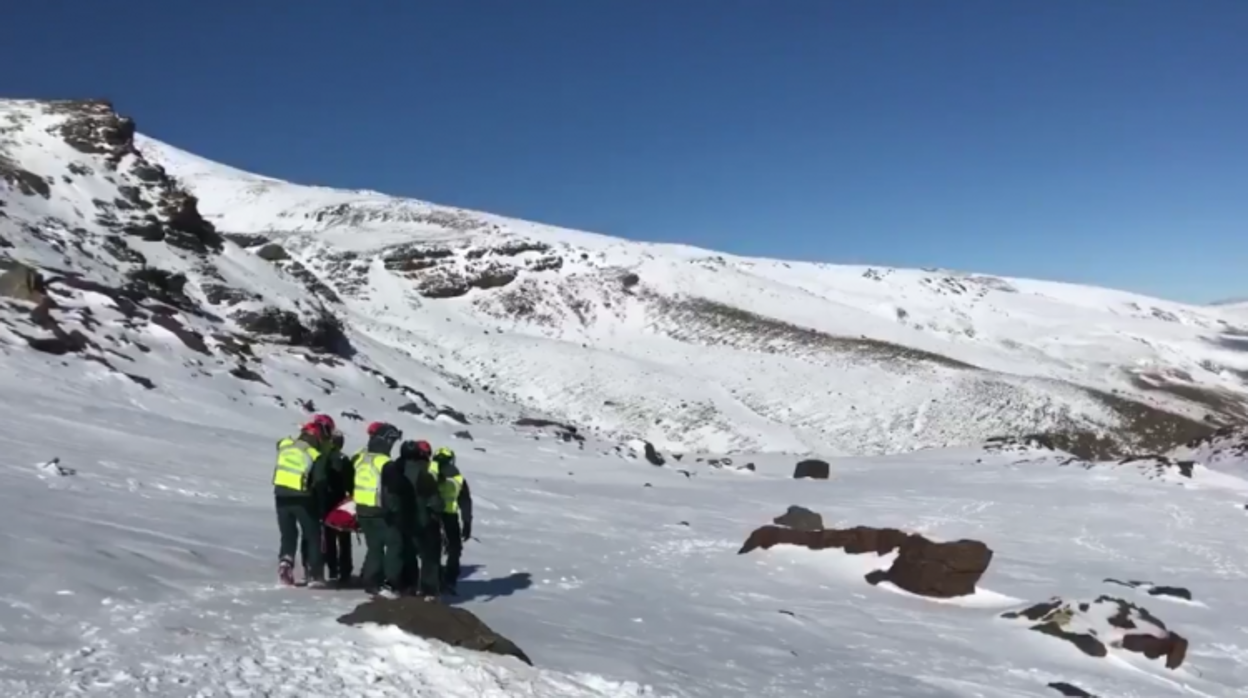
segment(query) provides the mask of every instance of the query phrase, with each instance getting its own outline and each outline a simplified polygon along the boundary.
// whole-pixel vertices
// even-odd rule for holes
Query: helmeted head
[[[332,420],[327,424],[325,420],[319,420],[315,416],[312,420],[302,425],[300,432],[302,438],[314,444],[320,445],[328,443],[332,437],[333,429]]]
[[[332,433],[332,444],[334,448],[341,450],[345,444],[345,436],[340,430],[334,429]]]
[[[437,461],[440,465],[455,465],[455,455],[452,449],[445,447],[440,447],[433,455],[433,460]]]
[[[336,424],[333,418],[326,414],[321,414],[317,413],[312,417],[311,422],[317,423],[323,425],[327,433],[331,434],[337,429]]]
[[[430,459],[432,455],[432,448],[428,441],[422,440],[408,440],[403,443],[400,448],[400,456],[402,457],[426,461]]]
[[[384,422],[372,422],[367,428],[370,444],[383,444],[387,452],[396,443],[400,441],[402,437],[402,432],[398,428],[391,424]]]

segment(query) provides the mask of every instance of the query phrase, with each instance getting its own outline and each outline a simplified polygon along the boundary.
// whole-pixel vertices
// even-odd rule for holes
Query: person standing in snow
[[[441,581],[443,591],[452,595],[457,594],[457,584],[461,571],[461,560],[464,543],[471,538],[473,515],[472,500],[468,483],[457,466],[454,451],[442,446],[433,456],[437,472],[440,508],[439,513],[441,530],[444,535],[447,556]]]
[[[350,499],[353,491],[354,470],[350,457],[343,453],[345,438],[341,431],[335,430],[333,434],[329,466],[329,476],[325,487],[326,493],[320,512],[322,520],[345,500]],[[350,583],[353,565],[351,531],[323,526],[325,558],[328,569],[328,581],[344,587]]]
[[[439,499],[436,464],[432,459],[432,447],[427,441],[409,441],[401,444],[399,460],[404,477],[404,515],[402,523],[404,542],[404,593],[430,599],[436,598],[439,592],[440,562],[440,530],[437,516]]]
[[[317,493],[322,488],[328,469],[328,459],[335,422],[327,415],[315,415],[312,420],[303,425],[298,436],[281,438],[276,445],[276,461],[272,477],[280,537],[279,552],[279,579],[285,584],[295,584],[293,573],[296,549],[302,552],[306,583],[312,585],[323,583],[323,562],[321,554],[321,531]]]
[[[382,422],[372,422],[367,429],[369,438],[366,448],[353,459],[354,475],[352,497],[356,507],[357,522],[364,535],[367,548],[361,574],[365,592],[375,595],[392,595],[401,588],[403,567],[403,538],[401,524],[405,480],[402,469],[393,464],[389,454],[403,434],[396,426]]]

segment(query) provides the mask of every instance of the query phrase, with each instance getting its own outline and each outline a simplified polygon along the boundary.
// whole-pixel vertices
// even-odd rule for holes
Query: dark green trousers
[[[280,538],[279,549],[279,559],[289,559],[294,564],[296,551],[301,552],[302,562],[311,579],[321,579],[323,575],[323,565],[321,531],[321,526],[314,510],[314,503],[311,497],[294,496],[285,498],[280,496],[275,498]]]
[[[397,590],[402,588],[404,542],[401,528],[392,521],[392,516],[377,515],[373,516],[360,516],[356,519],[363,534],[367,548],[361,572],[361,577],[364,588],[369,590],[378,588],[384,583]]]
[[[404,531],[405,542],[404,575],[405,589],[414,590],[417,594],[437,596],[440,592],[441,582],[441,534],[438,517],[426,514],[419,517],[411,517],[405,522]]]

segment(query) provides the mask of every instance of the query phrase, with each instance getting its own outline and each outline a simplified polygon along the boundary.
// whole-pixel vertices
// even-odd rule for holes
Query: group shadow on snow
[[[506,576],[490,578],[472,578],[477,573],[483,569],[483,565],[466,564],[462,566],[456,594],[444,596],[441,600],[448,605],[456,605],[473,601],[488,602],[500,597],[506,597],[533,586],[532,574],[528,572],[514,572]],[[350,584],[337,588],[341,590],[359,590],[363,588],[361,581],[355,576]]]
[[[500,597],[505,597],[529,588],[533,585],[532,576],[530,572],[514,572],[506,576],[480,579],[473,578],[476,573],[482,569],[481,565],[465,564],[462,568],[456,596],[444,598],[446,604],[453,605],[476,600],[487,602]]]

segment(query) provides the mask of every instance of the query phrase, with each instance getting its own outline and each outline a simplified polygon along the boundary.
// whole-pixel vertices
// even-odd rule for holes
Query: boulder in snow
[[[791,505],[784,514],[772,519],[775,524],[800,530],[815,531],[823,529],[823,521],[821,515],[808,509],[799,506]]]
[[[644,444],[644,455],[647,461],[653,465],[658,466],[663,466],[666,462],[664,457],[659,453],[652,443],[646,441]]]
[[[828,479],[830,476],[830,466],[826,461],[815,459],[807,459],[796,464],[793,477],[796,479],[803,479],[807,478],[818,479]]]
[[[1071,698],[1096,698],[1098,697],[1077,686],[1066,682],[1050,682],[1047,686],[1053,689],[1062,695]]]
[[[796,545],[815,550],[839,548],[850,554],[874,553],[881,555],[896,551],[897,556],[888,570],[877,570],[866,575],[865,580],[874,585],[886,580],[906,591],[923,596],[944,598],[968,595],[975,592],[975,586],[986,570],[994,553],[984,542],[966,539],[949,542],[934,542],[918,534],[909,534],[897,529],[860,526],[848,529],[802,530],[769,524],[753,531],[737,554],[743,554],[758,548],[767,549],[780,544]]]
[[[1167,668],[1176,669],[1184,662],[1189,642],[1183,637],[1167,629],[1164,623],[1145,609],[1119,598],[1103,595],[1091,601],[1066,601],[1056,597],[1046,602],[1036,604],[1023,610],[1005,613],[1001,617],[1009,619],[1024,619],[1033,623],[1029,629],[1068,641],[1090,656],[1105,657],[1109,648],[1123,649],[1145,655],[1149,659],[1165,658]]]
[[[367,623],[394,626],[410,634],[427,639],[440,641],[456,647],[514,657],[530,665],[531,661],[523,651],[511,641],[495,632],[468,610],[412,597],[394,599],[374,599],[360,604],[351,612],[338,618],[339,623],[355,626]]]

